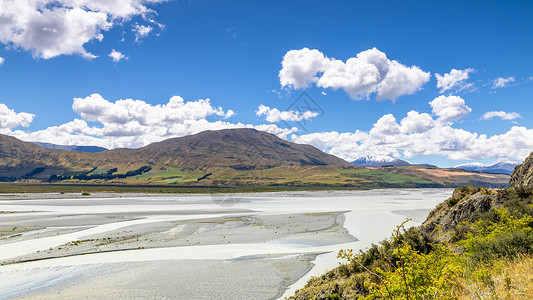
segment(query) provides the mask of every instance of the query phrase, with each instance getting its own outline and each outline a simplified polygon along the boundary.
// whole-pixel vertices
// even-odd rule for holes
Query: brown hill
[[[7,172],[49,165],[53,165],[57,164],[59,156],[64,151],[58,150],[46,149],[32,143],[24,142],[12,137],[0,134],[0,172]]]
[[[0,173],[36,167],[45,166],[72,168],[114,167],[133,168],[143,165],[164,166],[205,170],[218,167],[232,168],[238,170],[242,170],[283,166],[300,166],[333,165],[351,166],[348,162],[332,155],[327,154],[310,145],[295,144],[279,138],[272,134],[251,129],[228,129],[216,131],[207,131],[188,136],[170,139],[135,149],[117,149],[96,153],[69,152],[60,150],[47,149],[31,143],[23,142],[13,137],[0,135]]]
[[[237,169],[250,169],[292,165],[339,165],[350,166],[349,163],[335,156],[323,152],[312,146],[293,143],[279,138],[275,135],[253,129],[228,129],[216,131],[207,131],[189,136],[171,139],[149,145],[139,149],[133,150],[133,154],[141,160],[161,164],[198,169],[213,167],[229,167]]]

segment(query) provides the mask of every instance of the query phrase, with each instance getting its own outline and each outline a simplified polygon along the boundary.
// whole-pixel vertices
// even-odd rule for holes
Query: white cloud
[[[281,128],[273,124],[254,125],[239,123],[233,123],[220,120],[231,117],[235,113],[231,110],[225,111],[221,108],[213,106],[208,98],[195,101],[186,101],[177,95],[173,97],[164,105],[152,105],[140,100],[126,99],[113,102],[107,100],[97,93],[84,98],[75,98],[72,107],[75,112],[79,114],[81,118],[58,126],[53,126],[43,130],[28,132],[18,130],[10,131],[16,126],[12,125],[3,131],[25,141],[36,141],[70,145],[94,145],[108,148],[127,147],[138,147],[170,138],[192,134],[207,130],[216,130],[228,128],[254,128],[272,133],[282,138],[297,131],[296,128]],[[218,120],[207,120],[211,118],[221,118]]]
[[[0,57],[0,66],[2,66],[5,61],[6,60],[2,57]]]
[[[503,160],[511,160],[522,161],[533,150],[533,129],[528,129],[524,127],[514,126],[508,131],[499,135],[489,136],[454,127],[452,120],[456,120],[471,111],[459,97],[453,98],[442,96],[429,103],[439,112],[434,120],[429,114],[411,111],[398,123],[394,115],[388,114],[377,120],[370,131],[360,131],[339,133],[335,131],[306,134],[299,136],[293,133],[292,138],[294,142],[310,144],[329,153],[351,161],[367,156],[403,158],[431,155],[441,155],[453,160],[478,160],[492,158]],[[498,111],[496,116],[501,116]]]
[[[28,113],[23,112],[17,113],[13,110],[9,108],[4,104],[0,103],[0,132],[7,132],[12,129],[20,126],[24,127],[28,127],[34,119],[35,115]]]
[[[462,70],[452,69],[450,72],[443,75],[436,73],[435,76],[437,80],[437,88],[440,88],[440,93],[444,93],[446,91],[454,88],[461,89],[467,88],[472,85],[464,82],[469,78],[469,73],[475,72],[475,70],[471,68]]]
[[[101,42],[104,37],[102,33],[109,30],[116,25],[120,25],[135,16],[141,16],[147,20],[154,12],[146,6],[155,3],[163,2],[166,0],[109,0],[105,1],[79,0],[0,0],[0,42],[4,44],[32,52],[34,57],[47,59],[62,55],[78,54],[87,59],[95,58],[97,56],[85,50],[84,46],[87,42],[96,40]]]
[[[392,136],[396,135],[400,133],[400,125],[397,124],[395,118],[392,114],[388,114],[383,116],[374,124],[372,130],[371,128],[370,134],[377,136]]]
[[[281,121],[289,121],[296,122],[313,118],[319,115],[317,112],[307,111],[303,112],[297,111],[281,111],[276,108],[271,108],[261,104],[255,114],[258,116],[266,115],[266,121],[271,123],[275,123]]]
[[[212,106],[209,99],[185,102],[183,98],[176,96],[172,97],[167,104],[161,105],[152,105],[140,100],[127,99],[123,100],[118,100],[114,103],[107,100],[98,94],[93,94],[85,98],[75,98],[72,107],[75,112],[79,114],[84,120],[100,122],[105,125],[115,124],[123,126],[129,124],[149,125],[160,124],[171,124],[184,122],[186,120],[195,120],[204,119],[209,116],[213,115],[225,117],[226,113],[219,107]]]
[[[502,111],[488,111],[490,112],[486,112],[482,117],[483,120],[486,120],[497,117],[503,120],[513,120],[519,118],[521,118],[521,115],[519,113],[513,112],[509,112],[509,113]]]
[[[493,85],[492,87],[493,89],[507,87],[511,85],[511,84],[515,82],[515,77],[511,77],[513,76],[505,78],[501,77],[500,77],[492,81]]]
[[[117,51],[114,49],[112,49],[108,56],[111,58],[112,58],[113,62],[118,62],[123,59],[127,59],[127,57],[123,54],[121,52]]]
[[[310,144],[327,152],[350,161],[366,156],[383,156],[399,158],[407,158],[430,155],[441,155],[453,160],[477,160],[491,158],[522,161],[533,150],[533,130],[522,127],[514,126],[506,133],[489,137],[484,134],[478,134],[461,129],[453,128],[451,124],[441,124],[434,122],[435,126],[427,127],[426,131],[414,132],[408,132],[401,130],[402,126],[393,123],[394,119],[393,115],[386,115],[375,124],[373,129],[368,132],[361,131],[340,133],[335,131],[292,136],[294,142]],[[381,126],[385,124],[385,131]]]
[[[135,41],[139,41],[144,38],[148,36],[148,35],[153,29],[151,26],[147,26],[135,24],[133,27],[132,31],[135,33]]]
[[[404,133],[421,133],[427,131],[435,126],[435,122],[429,114],[425,113],[421,113],[414,111],[410,111],[407,115],[401,122],[401,131]]]
[[[415,66],[408,67],[395,60],[389,60],[384,53],[374,48],[359,53],[345,62],[333,58],[329,58],[316,49],[303,48],[299,50],[290,50],[284,56],[282,62],[282,68],[279,73],[280,84],[284,87],[299,89],[306,88],[313,84],[323,88],[342,89],[348,93],[352,99],[360,99],[367,98],[372,94],[377,92],[377,100],[387,99],[394,100],[403,95],[410,95],[421,89],[424,84],[429,81],[430,73],[422,71],[419,67]]]
[[[429,103],[431,105],[433,114],[439,116],[438,121],[445,123],[455,121],[461,119],[465,117],[471,112],[471,108],[466,105],[464,100],[457,96],[447,96],[441,95]]]

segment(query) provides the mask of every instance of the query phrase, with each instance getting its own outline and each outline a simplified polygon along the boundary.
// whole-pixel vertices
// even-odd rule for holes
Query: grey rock
[[[526,159],[522,164],[517,166],[512,173],[510,179],[510,185],[515,188],[532,189],[533,187],[533,151]]]

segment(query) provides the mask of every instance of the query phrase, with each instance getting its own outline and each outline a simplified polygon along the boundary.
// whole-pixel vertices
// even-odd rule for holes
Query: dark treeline
[[[35,168],[34,170],[29,173],[26,174],[21,178],[26,179],[31,178],[31,177],[40,173],[44,171],[46,169],[43,167],[37,167],[39,168]]]
[[[0,182],[13,182],[17,180],[17,177],[9,176],[0,176]]]
[[[119,170],[116,168],[110,169],[105,173],[93,174],[89,174],[89,172],[82,174],[78,174],[71,176],[66,176],[58,175],[54,174],[49,177],[49,182],[56,181],[60,181],[72,179],[83,180],[101,179],[106,180],[110,180],[114,179],[121,178],[121,179],[138,175],[151,171],[151,166],[144,166],[136,170],[129,171],[124,174],[114,174]]]

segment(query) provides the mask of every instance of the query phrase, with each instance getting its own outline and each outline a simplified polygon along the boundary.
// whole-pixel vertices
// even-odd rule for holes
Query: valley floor
[[[172,195],[96,194],[91,198],[80,198],[79,194],[50,195],[46,194],[4,195],[0,198],[0,290],[4,291],[0,298],[33,299],[74,299],[85,298],[110,299],[139,298],[200,299],[274,299],[290,295],[303,286],[309,278],[337,265],[336,254],[340,248],[361,249],[387,237],[393,228],[407,216],[415,218],[411,225],[419,225],[429,210],[452,194],[450,189],[399,189],[366,191],[279,192],[273,193],[197,195]]]

